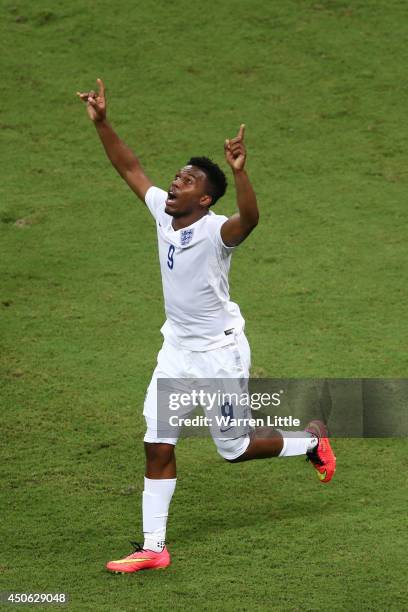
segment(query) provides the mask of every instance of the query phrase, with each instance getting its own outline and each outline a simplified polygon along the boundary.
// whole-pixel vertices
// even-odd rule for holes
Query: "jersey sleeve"
[[[163,190],[155,186],[151,186],[147,191],[145,195],[145,202],[148,208],[155,220],[163,214],[164,214],[165,202],[167,197],[167,193]]]
[[[229,246],[225,245],[222,239],[221,234],[221,228],[224,223],[228,220],[228,217],[221,215],[213,215],[210,220],[209,226],[210,238],[218,252],[224,255],[231,253],[236,247],[234,246]]]

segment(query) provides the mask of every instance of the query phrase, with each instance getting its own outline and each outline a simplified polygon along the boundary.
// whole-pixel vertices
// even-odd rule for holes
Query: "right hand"
[[[246,158],[246,150],[244,144],[244,140],[245,124],[241,124],[238,135],[234,138],[226,140],[224,146],[226,160],[231,167],[233,171],[239,171],[244,169]]]
[[[106,109],[105,88],[103,83],[101,79],[97,79],[98,87],[98,94],[94,91],[84,92],[77,92],[77,94],[83,102],[87,103],[87,111],[90,118],[93,122],[98,122],[103,121],[106,117]]]

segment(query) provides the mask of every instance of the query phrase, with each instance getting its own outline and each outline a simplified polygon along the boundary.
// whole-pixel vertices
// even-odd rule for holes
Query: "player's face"
[[[207,179],[206,175],[201,169],[189,164],[177,172],[172,182],[168,191],[168,196],[166,200],[165,212],[174,217],[183,217],[199,211],[206,211],[212,200],[207,191]]]

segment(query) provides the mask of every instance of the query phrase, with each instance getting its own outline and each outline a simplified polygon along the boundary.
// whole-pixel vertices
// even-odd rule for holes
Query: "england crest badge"
[[[191,242],[193,235],[194,229],[189,228],[191,229],[186,229],[181,231],[180,242],[181,246],[185,246],[189,244]]]

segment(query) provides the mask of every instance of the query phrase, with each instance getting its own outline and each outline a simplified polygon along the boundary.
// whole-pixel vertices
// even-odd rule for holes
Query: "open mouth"
[[[174,204],[177,198],[177,196],[174,191],[170,189],[168,192],[167,201],[166,199],[166,204]]]

